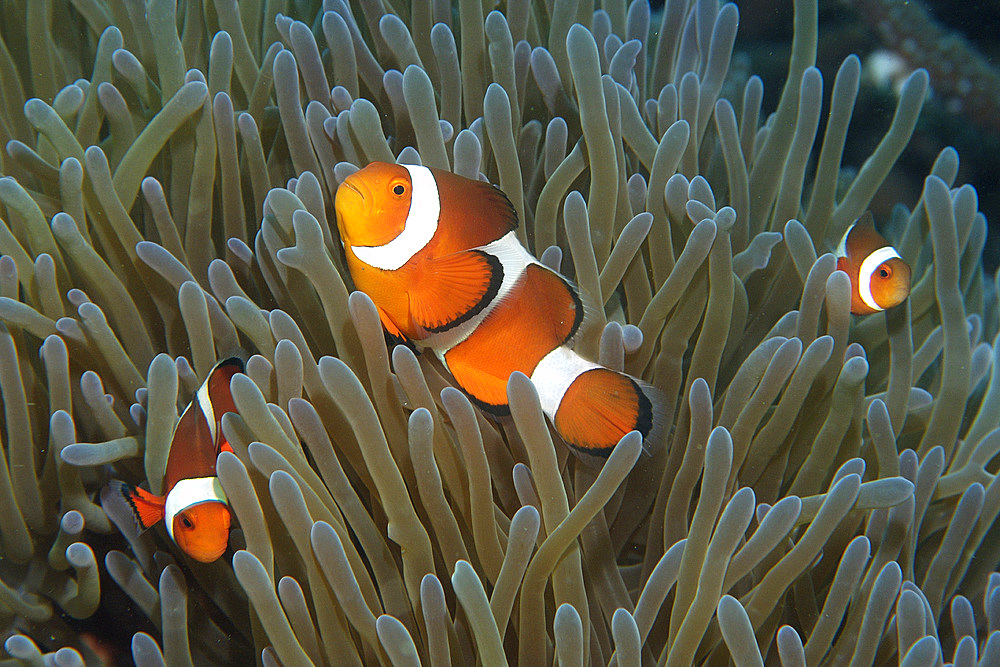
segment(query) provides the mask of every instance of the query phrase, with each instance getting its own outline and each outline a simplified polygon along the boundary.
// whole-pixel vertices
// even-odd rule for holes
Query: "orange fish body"
[[[858,315],[868,315],[897,306],[909,296],[910,291],[911,269],[892,246],[875,228],[871,213],[867,212],[844,233],[836,252],[838,269],[847,273],[851,281],[851,313]]]
[[[520,244],[516,236],[517,216],[507,197],[493,185],[422,166],[373,163],[345,179],[336,193],[337,220],[349,270],[357,288],[370,296],[388,334],[433,350],[468,396],[483,409],[495,415],[508,414],[506,387],[511,372],[521,371],[533,380],[543,410],[566,442],[581,451],[606,457],[624,434],[637,429],[647,438],[655,425],[656,393],[636,379],[584,359],[567,347],[583,321],[584,309],[576,288],[562,276],[541,264]]]
[[[229,388],[231,377],[244,369],[240,358],[231,358],[217,363],[180,417],[173,434],[163,484],[165,496],[157,496],[146,490],[117,481],[112,483],[110,497],[122,498],[126,501],[139,530],[146,530],[163,519],[169,535],[186,554],[200,562],[213,562],[224,553],[228,545],[231,516],[226,496],[216,475],[216,458],[221,451],[233,451],[221,431],[220,422],[224,413],[236,411]]]

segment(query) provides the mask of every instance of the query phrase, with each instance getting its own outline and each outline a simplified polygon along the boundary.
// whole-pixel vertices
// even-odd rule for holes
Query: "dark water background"
[[[971,183],[978,192],[981,211],[987,216],[990,231],[983,255],[986,271],[992,275],[1000,264],[1000,1],[908,0],[819,0],[819,23],[818,66],[824,76],[825,100],[829,95],[835,73],[846,55],[858,54],[866,70],[869,56],[881,50],[901,56],[909,71],[922,66],[929,70],[932,93],[925,105],[912,140],[871,206],[877,222],[885,220],[896,201],[913,207],[933,160],[944,146],[956,147],[961,165],[956,184]],[[749,71],[764,78],[765,109],[774,110],[783,83],[791,42],[793,15],[791,2],[776,3],[771,0],[736,0],[741,12],[736,51],[746,58]],[[859,167],[881,138],[893,115],[896,99],[891,87],[879,86],[865,77],[855,108],[845,154],[845,166]],[[891,10],[898,20],[890,22],[883,17]]]

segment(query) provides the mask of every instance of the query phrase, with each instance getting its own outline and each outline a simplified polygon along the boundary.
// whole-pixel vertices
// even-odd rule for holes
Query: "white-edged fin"
[[[398,270],[430,242],[437,230],[440,214],[440,199],[436,181],[432,173],[428,168],[417,165],[401,165],[409,171],[411,183],[410,194],[410,206],[402,232],[392,240],[382,246],[353,246],[352,250],[359,260],[372,267],[384,270]]]
[[[584,372],[597,368],[604,368],[598,364],[586,360],[566,346],[559,346],[540,360],[532,372],[530,378],[536,389],[542,410],[550,419],[554,419],[562,400],[571,384]]]
[[[858,289],[861,300],[870,308],[877,311],[884,311],[883,307],[876,302],[871,290],[871,280],[875,272],[881,264],[891,259],[901,257],[893,246],[885,246],[874,251],[865,258],[860,267],[858,281]]]
[[[205,502],[213,501],[218,502],[229,503],[218,477],[208,477],[183,479],[177,482],[166,496],[164,511],[164,520],[169,535],[173,540],[173,521],[177,514],[192,506]]]

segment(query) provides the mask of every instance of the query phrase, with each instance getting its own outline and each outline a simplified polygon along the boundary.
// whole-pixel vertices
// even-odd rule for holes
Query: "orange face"
[[[871,281],[871,293],[876,302],[882,307],[887,309],[897,306],[907,298],[910,292],[911,268],[899,257],[890,259],[878,266],[872,274]]]
[[[335,200],[335,206],[341,239],[346,246],[381,246],[392,240],[403,231],[410,205],[411,195],[411,183],[409,173],[403,166],[381,162],[374,162],[350,176],[338,188]]]
[[[228,545],[231,516],[228,506],[224,503],[216,501],[206,501],[192,506],[177,514],[173,521],[173,538],[180,548],[191,557],[200,562],[209,563],[218,559],[225,551]]]

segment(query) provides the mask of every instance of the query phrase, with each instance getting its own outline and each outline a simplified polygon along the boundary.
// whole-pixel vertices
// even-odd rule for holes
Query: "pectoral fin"
[[[483,310],[497,296],[503,277],[503,269],[500,260],[491,254],[478,250],[469,250],[429,260],[413,278],[413,282],[408,291],[411,316],[415,324],[431,333],[440,333],[467,321]]]

